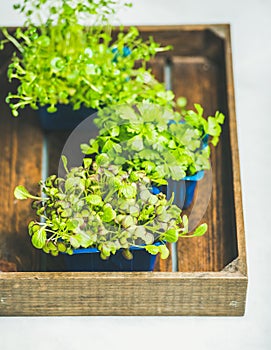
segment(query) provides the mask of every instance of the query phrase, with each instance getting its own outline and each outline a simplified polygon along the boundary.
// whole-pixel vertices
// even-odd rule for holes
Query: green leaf
[[[68,221],[67,219],[66,225],[68,230],[73,231],[78,227],[79,223],[76,219],[69,219]]]
[[[163,237],[167,242],[172,243],[177,242],[178,238],[178,233],[177,229],[168,229],[170,230],[166,231]]]
[[[102,217],[101,217],[104,222],[110,222],[115,219],[116,215],[116,213],[111,206],[107,205],[103,207],[103,213]]]
[[[92,194],[88,195],[86,199],[88,203],[89,203],[96,206],[101,205],[103,202],[101,196]]]
[[[168,144],[168,148],[172,149],[176,149],[177,148],[176,144],[174,140],[170,140]]]
[[[88,169],[91,165],[92,163],[93,162],[91,158],[84,158],[83,160],[84,168]]]
[[[117,125],[118,126],[114,126],[110,131],[111,136],[113,137],[117,137],[119,135],[120,131],[120,127]]]
[[[91,154],[95,153],[95,151],[90,145],[86,144],[81,144],[80,146],[82,153],[87,154]]]
[[[104,259],[108,258],[109,257],[111,253],[111,249],[104,244],[105,245],[103,245],[100,247],[99,248],[101,252],[101,258]]]
[[[49,37],[45,35],[41,35],[37,40],[37,44],[41,45],[43,47],[48,47],[50,44],[50,37]]]
[[[34,247],[38,249],[42,249],[44,246],[46,242],[46,232],[44,228],[43,227],[36,231],[34,232],[31,240]]]
[[[151,233],[147,232],[146,235],[145,234],[142,238],[145,242],[147,245],[152,244],[154,241],[154,235]]]
[[[215,117],[209,117],[208,120],[207,133],[212,136],[219,136],[221,132],[221,127],[218,123]]]
[[[57,247],[59,252],[65,252],[67,248],[66,245],[62,242],[57,242]]]
[[[82,144],[80,145],[82,152],[82,153],[86,154],[90,154],[99,153],[99,143],[97,139],[90,139],[89,144]]]
[[[102,152],[104,153],[108,153],[109,151],[113,149],[114,143],[113,141],[109,139],[110,140],[107,140],[102,148]]]
[[[152,205],[155,205],[158,201],[158,197],[155,195],[151,194],[149,198],[148,199],[148,203]]]
[[[47,108],[47,112],[49,113],[53,113],[57,111],[57,107],[53,104],[51,105]]]
[[[103,153],[101,154],[99,154],[96,158],[96,163],[99,165],[103,166],[107,165],[110,159],[109,158],[107,154]]]
[[[80,243],[81,247],[86,248],[90,247],[93,243],[92,237],[86,233],[87,232],[82,231],[80,233]]]
[[[81,180],[82,180],[81,178],[77,177],[69,177],[71,178],[67,178],[67,180],[65,182],[65,191],[68,192],[74,190],[74,188],[78,188],[82,190],[84,190],[84,186]]]
[[[14,191],[14,195],[16,199],[23,200],[30,198],[32,198],[32,196],[24,186],[20,185],[21,186],[17,186]]]
[[[197,111],[199,116],[202,117],[203,115],[203,109],[201,105],[199,104],[194,104],[194,106],[196,110]]]
[[[81,243],[81,236],[78,234],[74,235],[72,235],[69,240],[71,245],[72,245],[73,248],[78,249],[80,247]]]
[[[219,141],[219,137],[216,136],[212,138],[211,142],[215,147],[217,145]]]
[[[167,259],[169,255],[170,251],[169,253],[169,250],[166,245],[163,244],[159,246],[159,250],[161,255],[161,259]]]
[[[128,146],[131,147],[132,150],[139,151],[143,150],[144,148],[143,140],[141,135],[138,135],[130,139],[127,143]]]
[[[186,233],[188,232],[188,224],[189,224],[187,215],[183,215],[182,220],[183,225],[184,229],[183,228],[185,234]]]
[[[153,245],[147,245],[144,247],[146,251],[153,255],[157,255],[160,251],[160,250],[159,246]]]
[[[134,225],[134,220],[132,216],[128,215],[122,220],[122,226],[125,228],[127,228]]]
[[[148,200],[152,194],[151,193],[148,189],[145,189],[140,192],[140,197],[144,202],[148,201]]]
[[[194,232],[195,233],[191,236],[195,237],[198,237],[203,236],[206,232],[208,227],[206,223],[205,223],[203,224],[202,224],[198,227],[197,228]]]
[[[118,165],[122,165],[126,163],[126,158],[118,156],[117,156],[114,161],[115,164]]]
[[[67,163],[68,165],[67,157],[65,155],[61,155],[61,159],[62,159],[63,166],[66,172],[68,173]]]
[[[154,163],[150,161],[145,161],[143,162],[142,163],[142,167],[145,169],[146,173],[150,173],[154,170],[156,166],[155,163]]]
[[[73,213],[72,209],[70,208],[68,208],[62,211],[64,212],[61,213],[61,217],[66,218],[71,217]]]
[[[159,153],[153,150],[149,149],[143,149],[143,150],[138,153],[140,154],[138,154],[141,159],[150,160],[156,160],[158,158],[159,160],[160,156]]]
[[[171,165],[167,168],[169,168],[171,178],[173,179],[171,180],[176,180],[176,181],[180,180],[185,177],[186,174],[184,170],[179,166],[173,165]]]
[[[51,63],[51,67],[53,71],[53,72],[57,73],[62,70],[65,66],[65,62],[62,58],[58,57],[55,57],[51,60],[50,65]]]
[[[217,111],[215,115],[215,117],[217,121],[219,124],[223,124],[225,119],[225,118],[224,114],[218,111]]]
[[[137,116],[134,111],[133,108],[127,105],[123,105],[118,108],[118,113],[120,118],[126,120],[128,119],[130,121],[137,121]]]
[[[136,197],[137,191],[136,187],[130,184],[124,184],[120,189],[120,193],[126,198],[132,198]]]

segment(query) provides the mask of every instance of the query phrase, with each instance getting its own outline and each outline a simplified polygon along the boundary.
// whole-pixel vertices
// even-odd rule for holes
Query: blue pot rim
[[[78,248],[73,250],[73,254],[79,254],[96,253],[100,253],[100,251],[96,248]],[[132,251],[137,250],[144,250],[144,246],[132,246],[128,249]],[[166,243],[164,241],[163,242],[159,241],[152,244],[158,246]],[[64,254],[66,254],[65,252]]]
[[[204,175],[204,170],[202,170],[193,175],[184,177],[182,180],[189,181],[198,181],[202,179],[203,179]]]
[[[181,179],[180,181],[199,181],[203,179],[204,175],[204,170],[202,170],[193,175],[189,176],[187,176]],[[161,192],[161,190],[156,186],[152,186],[151,191],[153,194],[157,194]]]

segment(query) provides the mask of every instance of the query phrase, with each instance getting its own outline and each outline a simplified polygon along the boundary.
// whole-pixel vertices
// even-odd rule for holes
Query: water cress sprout
[[[150,192],[151,181],[143,171],[128,172],[117,166],[105,167],[86,167],[80,166],[68,170],[65,178],[59,178],[54,175],[47,178],[45,182],[40,182],[43,196],[33,196],[22,186],[18,186],[14,192],[17,199],[34,199],[33,206],[36,212],[43,220],[30,222],[28,227],[32,243],[35,247],[55,256],[61,252],[72,254],[73,250],[79,248],[95,247],[99,250],[102,259],[107,259],[119,249],[124,249],[124,255],[128,258],[132,257],[129,248],[133,246],[142,246],[152,254],[161,253],[161,258],[168,258],[169,252],[164,242],[176,242],[179,237],[188,236],[188,217],[181,218],[181,210],[173,202],[173,198],[167,200],[165,195],[161,193],[155,195]],[[194,236],[202,235],[207,229],[206,225],[202,225],[195,231]],[[158,246],[153,244],[159,241],[163,243]]]
[[[144,171],[151,181],[159,185],[167,184],[167,179],[180,180],[186,176],[194,175],[196,172],[210,168],[210,149],[209,144],[217,145],[224,117],[222,113],[216,112],[215,117],[209,116],[206,120],[203,116],[203,108],[195,103],[195,111],[189,110],[182,115],[167,108],[144,101],[135,105],[124,105],[111,108],[105,108],[98,112],[98,116],[94,121],[99,129],[99,136],[90,140],[89,144],[82,144],[81,149],[84,154],[89,155],[106,156],[108,161],[120,166],[129,171]]]
[[[8,75],[9,81],[16,80],[20,83],[17,92],[8,94],[6,101],[9,105],[14,116],[18,116],[19,110],[29,106],[35,110],[46,105],[48,112],[55,112],[59,104],[70,104],[76,110],[83,106],[91,108],[100,108],[107,105],[126,103],[131,103],[145,99],[163,105],[173,105],[174,94],[170,91],[166,91],[165,86],[157,81],[150,70],[146,66],[146,62],[158,53],[169,49],[169,47],[162,47],[151,38],[147,41],[143,41],[136,27],[130,27],[126,33],[121,26],[117,38],[113,39],[111,22],[112,16],[116,14],[119,2],[111,0],[82,1],[76,0],[48,0],[42,1],[26,0],[15,8],[27,17],[24,29],[18,28],[13,36],[5,29],[2,30],[4,38],[1,43],[2,49],[8,41],[13,44],[16,50],[12,57],[12,61],[8,68]],[[137,68],[137,62],[141,62]]]

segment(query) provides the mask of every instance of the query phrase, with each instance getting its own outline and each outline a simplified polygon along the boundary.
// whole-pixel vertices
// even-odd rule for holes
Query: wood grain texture
[[[191,57],[186,56],[184,57],[173,57],[172,62],[172,79],[173,89],[177,97],[182,96],[186,96],[189,102],[188,108],[193,108],[193,103],[200,103],[205,109],[205,116],[214,115],[216,110],[222,111],[226,117],[225,125],[223,127],[223,133],[218,147],[212,149],[211,165],[212,167],[212,191],[208,208],[203,218],[200,222],[207,222],[208,226],[208,232],[204,237],[182,241],[184,240],[179,241],[179,271],[219,271],[237,256],[236,239],[234,216],[232,212],[233,202],[231,163],[229,149],[229,115],[227,107],[225,103],[225,90],[221,89],[221,86],[225,86],[225,79],[221,73],[225,71],[225,66],[217,63],[203,56]],[[200,208],[193,207],[194,212],[200,211]],[[190,261],[191,252],[193,252],[193,262]],[[223,216],[229,218],[228,220],[222,220]],[[199,187],[203,185],[204,181],[199,183]]]
[[[17,272],[17,265],[14,263],[4,260],[0,260],[0,272]]]
[[[225,59],[226,65],[225,69],[226,81],[226,99],[229,115],[229,139],[231,154],[232,165],[233,187],[232,189],[234,202],[232,208],[236,223],[237,244],[238,252],[238,257],[235,264],[236,268],[245,276],[247,276],[247,267],[246,250],[245,233],[242,200],[242,193],[240,173],[240,166],[238,145],[237,130],[235,107],[234,85],[233,76],[232,54],[231,45],[230,26],[228,25],[224,27],[225,45]]]
[[[211,315],[243,315],[245,311],[247,280],[246,253],[236,126],[230,40],[230,29],[228,25],[184,25],[186,26],[139,27],[140,31],[145,38],[151,35],[164,45],[174,45],[174,50],[160,54],[151,64],[156,76],[162,81],[165,61],[170,63],[172,71],[172,86],[177,95],[188,96],[190,106],[195,102],[201,103],[205,108],[207,114],[213,114],[217,108],[226,114],[226,120],[220,144],[212,153],[212,169],[199,184],[197,190],[196,209],[190,208],[190,216],[198,215],[204,206],[202,195],[210,185],[212,179],[213,190],[207,211],[202,220],[209,223],[209,232],[202,238],[182,240],[178,246],[178,264],[179,272],[171,272],[171,261],[158,261],[155,273],[92,273],[34,272],[37,268],[36,261],[26,233],[26,223],[31,219],[31,210],[27,204],[14,202],[12,191],[18,183],[24,184],[35,191],[35,184],[41,176],[41,161],[42,133],[33,113],[26,113],[23,119],[14,120],[9,114],[8,107],[2,102],[0,108],[5,119],[1,126],[0,145],[4,151],[1,156],[0,177],[1,212],[0,217],[0,259],[16,262],[18,270],[27,270],[32,272],[14,272],[0,273],[0,315]],[[67,135],[54,133],[49,136],[49,173],[56,172],[61,151]],[[1,88],[1,102],[7,89],[6,80]],[[61,266],[50,265],[50,271],[61,271]]]
[[[237,316],[242,315],[245,307],[246,279],[238,273],[187,273],[165,273],[161,272],[147,273],[134,273],[34,273],[30,274],[4,273],[0,282],[1,297],[0,308],[0,315],[16,315],[20,316],[33,315],[49,316],[66,315],[80,316],[91,315],[180,315],[222,315]]]
[[[37,251],[33,250],[27,230],[27,224],[33,217],[33,213],[30,206],[30,202],[22,202],[15,200],[13,193],[14,189],[17,185],[24,185],[32,192],[37,193],[38,189],[37,184],[41,177],[42,134],[40,129],[34,112],[29,110],[25,110],[20,117],[16,118],[12,116],[9,108],[5,101],[8,88],[14,91],[17,86],[8,83],[5,72],[1,72],[0,103],[1,107],[0,146],[1,151],[0,160],[0,258],[15,263],[18,271],[30,271],[38,269]],[[2,51],[0,51],[0,63],[2,59]]]

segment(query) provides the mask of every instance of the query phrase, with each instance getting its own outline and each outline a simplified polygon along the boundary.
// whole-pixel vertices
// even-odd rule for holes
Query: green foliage
[[[203,116],[203,108],[199,105],[195,105],[196,111],[187,111],[183,116],[164,107],[143,101],[134,107],[127,105],[118,106],[113,108],[106,108],[98,112],[98,116],[94,121],[100,130],[99,135],[96,139],[91,139],[89,143],[80,145],[82,152],[89,155],[106,155],[106,161],[118,165],[129,171],[144,171],[151,180],[159,185],[166,184],[168,179],[179,180],[188,175],[192,175],[201,170],[209,169],[210,148],[207,142],[216,144],[222,129],[219,124],[223,122],[224,117],[221,113],[217,112],[214,117],[210,117],[206,120]],[[205,141],[207,134],[209,139]]]
[[[101,251],[101,258],[106,259],[120,249],[124,249],[123,253],[126,258],[133,258],[128,249],[132,246],[142,246],[152,254],[160,253],[162,259],[167,259],[169,252],[164,241],[174,242],[187,233],[185,227],[182,223],[181,211],[177,206],[172,204],[173,199],[168,201],[163,193],[155,195],[150,192],[151,181],[143,171],[124,171],[121,166],[112,165],[98,167],[95,159],[90,167],[75,167],[68,171],[65,178],[57,178],[54,174],[41,183],[41,187],[44,197],[35,197],[31,195],[20,185],[15,192],[18,199],[34,198],[32,206],[38,215],[43,218],[42,222],[33,221],[28,225],[32,243],[35,247],[55,256],[62,252],[72,254],[72,249],[94,247]],[[155,245],[154,242],[160,242],[160,245]],[[187,227],[187,220],[185,216],[185,222]],[[66,164],[66,159],[62,158]]]
[[[58,104],[71,104],[75,110],[79,109],[82,105],[93,108],[100,108],[106,105],[129,103],[145,100],[163,105],[172,105],[174,96],[171,91],[166,91],[164,86],[155,79],[150,69],[146,69],[146,62],[161,51],[168,50],[169,47],[162,48],[150,37],[148,41],[143,41],[137,29],[132,26],[126,33],[121,27],[117,38],[113,39],[112,29],[109,23],[116,12],[119,2],[111,0],[84,1],[74,0],[47,0],[43,1],[31,0],[25,0],[22,4],[15,7],[27,17],[26,24],[26,29],[18,28],[14,36],[10,35],[6,29],[1,30],[6,38],[0,44],[3,49],[5,42],[12,42],[19,52],[14,52],[11,63],[8,69],[8,77],[11,82],[14,78],[20,83],[16,93],[9,93],[6,99],[12,110],[13,116],[18,116],[18,110],[27,106],[37,109],[41,106],[47,106],[48,112],[56,112]],[[136,68],[135,63],[141,61],[140,65]],[[88,24],[87,28],[84,23]]]
[[[219,137],[222,131],[221,126],[224,122],[225,118],[224,114],[216,110],[215,116],[209,116],[206,118],[203,117],[203,113],[204,111],[201,105],[197,104],[194,104],[195,110],[187,110],[186,107],[187,101],[183,96],[177,99],[177,104],[181,111],[181,114],[184,120],[190,125],[198,129],[203,138],[208,135],[209,137],[209,142],[216,146],[219,140]]]
[[[27,199],[31,196],[27,189],[25,187],[20,185],[21,186],[17,186],[14,191],[14,195],[16,199],[22,200]]]
[[[31,195],[25,187],[21,185],[20,185],[16,187],[14,191],[14,195],[16,199],[23,200],[31,198],[32,199],[40,199],[40,197],[38,197]]]

